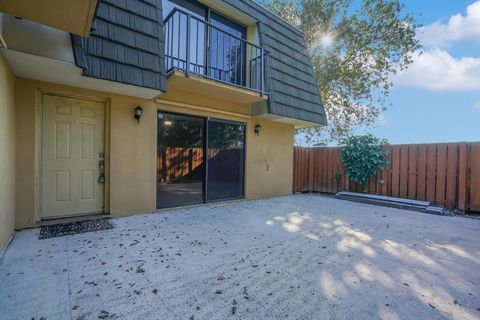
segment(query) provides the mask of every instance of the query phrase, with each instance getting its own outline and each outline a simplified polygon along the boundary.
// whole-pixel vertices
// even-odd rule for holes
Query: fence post
[[[462,142],[459,146],[459,168],[458,191],[458,210],[460,214],[464,214],[466,209],[467,197],[467,192],[468,188],[467,185],[467,181],[468,155],[467,144]]]

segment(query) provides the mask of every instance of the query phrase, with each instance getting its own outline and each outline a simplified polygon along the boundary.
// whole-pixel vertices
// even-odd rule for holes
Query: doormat
[[[52,225],[42,227],[39,235],[39,239],[44,239],[64,236],[77,234],[96,231],[111,229],[113,228],[113,226],[109,219],[100,219],[98,220],[88,220],[68,223]]]

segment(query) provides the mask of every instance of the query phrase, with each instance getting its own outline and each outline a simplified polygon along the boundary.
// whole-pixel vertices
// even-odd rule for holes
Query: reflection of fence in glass
[[[198,169],[203,165],[204,159],[204,152],[203,148],[170,148],[162,148],[157,156],[157,182],[168,182],[181,179],[190,180],[197,176]],[[203,175],[203,171],[199,174]]]
[[[171,70],[176,69],[214,79],[261,92],[265,92],[265,65],[268,54],[264,49],[226,32],[215,26],[195,16],[176,8],[167,17],[164,22],[165,42],[165,59],[167,72]]]
[[[196,180],[203,177],[204,152],[204,148],[162,148],[157,156],[157,182],[186,181]],[[235,181],[239,179],[240,172],[238,167],[243,156],[243,149],[208,149],[208,156],[209,160],[215,163],[215,170],[209,170],[209,176],[214,179],[223,172],[229,172],[231,177]],[[227,161],[232,159],[239,159],[236,161]]]

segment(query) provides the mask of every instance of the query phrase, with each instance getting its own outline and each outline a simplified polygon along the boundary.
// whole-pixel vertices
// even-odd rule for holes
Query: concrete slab
[[[480,319],[480,220],[460,217],[439,216],[312,195],[297,195],[264,200],[226,203],[113,219],[115,229],[37,241],[39,229],[25,230],[18,233],[0,261],[0,319],[202,319]]]

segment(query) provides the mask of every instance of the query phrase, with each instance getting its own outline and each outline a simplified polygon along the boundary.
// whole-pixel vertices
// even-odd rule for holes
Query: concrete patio
[[[0,262],[0,319],[8,319],[377,319],[480,319],[480,219],[437,216],[403,210],[356,203],[313,195],[296,195],[266,200],[233,202],[113,219],[115,229],[38,241],[39,228],[18,232]]]

